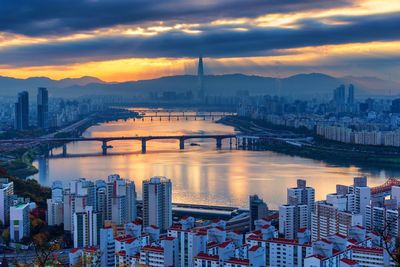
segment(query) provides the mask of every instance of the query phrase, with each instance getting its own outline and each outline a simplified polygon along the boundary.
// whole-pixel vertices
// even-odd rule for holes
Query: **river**
[[[226,140],[221,150],[216,150],[214,140],[194,140],[186,141],[185,150],[179,150],[178,141],[152,140],[147,143],[147,154],[141,154],[141,144],[137,141],[113,141],[108,144],[113,146],[106,157],[101,154],[101,142],[80,142],[68,144],[68,153],[72,157],[40,159],[33,163],[40,171],[34,177],[43,185],[51,185],[52,181],[61,180],[66,185],[72,179],[83,177],[91,180],[106,179],[109,174],[117,173],[124,177],[135,181],[139,198],[141,198],[141,181],[152,176],[161,175],[170,178],[173,184],[173,202],[247,207],[249,194],[257,194],[265,200],[271,209],[277,209],[279,205],[286,202],[286,189],[296,185],[296,179],[301,178],[306,179],[308,184],[316,189],[316,199],[324,199],[326,194],[334,192],[336,184],[350,185],[354,176],[367,175],[370,187],[384,183],[386,177],[400,176],[400,169],[395,170],[378,167],[368,167],[335,165],[320,161],[266,151],[251,151],[231,150]],[[207,120],[152,120],[148,118],[144,120],[122,120],[105,123],[88,128],[84,133],[84,137],[151,135],[208,134],[235,133],[234,128]],[[61,149],[54,149],[54,154],[61,153]],[[196,146],[191,146],[190,143],[196,143]]]

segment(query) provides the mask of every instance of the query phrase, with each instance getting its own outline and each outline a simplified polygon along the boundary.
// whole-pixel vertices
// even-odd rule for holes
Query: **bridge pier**
[[[62,154],[64,157],[67,156],[67,145],[68,144],[64,143],[62,149]]]
[[[216,147],[217,149],[221,149],[222,147],[222,138],[218,138],[217,136],[216,141]]]
[[[143,154],[146,153],[146,139],[141,139],[142,145],[142,152]]]
[[[107,155],[107,147],[108,149],[107,145],[107,141],[102,141],[102,153],[103,155]]]
[[[184,145],[185,139],[184,138],[180,138],[179,141],[179,147],[182,151],[184,149],[185,143]]]
[[[230,147],[231,150],[232,148],[232,139],[231,137],[229,141]]]

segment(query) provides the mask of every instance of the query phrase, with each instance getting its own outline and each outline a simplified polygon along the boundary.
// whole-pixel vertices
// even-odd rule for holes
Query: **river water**
[[[324,199],[326,194],[334,192],[336,183],[350,185],[354,176],[365,175],[369,177],[368,183],[371,187],[384,183],[386,177],[400,176],[400,169],[386,169],[372,166],[364,167],[352,165],[346,166],[266,151],[251,151],[231,150],[227,140],[220,151],[215,149],[215,140],[194,140],[186,141],[185,150],[179,150],[179,141],[159,140],[147,141],[147,154],[141,154],[141,143],[137,141],[113,141],[108,144],[113,146],[106,157],[101,154],[101,142],[80,142],[67,144],[69,157],[40,159],[33,163],[40,171],[34,178],[44,185],[51,185],[52,181],[61,180],[66,185],[72,179],[83,177],[91,180],[104,179],[110,174],[117,173],[124,177],[135,181],[139,198],[141,198],[141,181],[152,176],[161,175],[170,178],[173,184],[173,202],[247,207],[249,194],[257,194],[267,202],[270,208],[276,209],[279,205],[286,202],[286,189],[296,185],[296,179],[301,178],[306,179],[309,185],[316,188],[316,199]],[[162,120],[145,118],[145,120],[120,120],[89,127],[83,135],[86,137],[150,135],[209,134],[234,133],[234,128],[207,120]],[[61,153],[61,149],[54,149],[54,154]],[[196,143],[196,146],[191,146],[190,143]]]

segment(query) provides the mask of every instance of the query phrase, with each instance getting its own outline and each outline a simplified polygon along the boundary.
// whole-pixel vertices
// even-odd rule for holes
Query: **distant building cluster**
[[[37,93],[36,100],[31,101],[29,93],[25,91],[18,93],[16,102],[13,98],[7,97],[0,97],[0,130],[9,130],[12,128],[18,131],[22,131],[36,128],[47,130],[45,129],[61,127],[67,125],[80,119],[91,112],[101,110],[103,106],[103,101],[100,99],[90,99],[66,100],[59,98],[49,98],[49,94],[47,89],[39,86]]]
[[[356,131],[350,128],[345,127],[341,126],[317,126],[316,130],[316,134],[327,139],[345,143],[365,145],[389,146],[400,147],[400,130],[390,131]]]
[[[263,98],[244,98],[238,108],[238,115],[266,121],[274,125],[295,129],[304,129],[326,139],[351,144],[400,147],[400,99],[388,100],[381,100],[367,99],[363,102],[357,102],[355,98],[355,90],[353,85],[349,85],[348,90],[342,85],[334,90],[332,102],[325,103],[314,100],[310,101],[304,101],[298,100],[292,101],[286,98],[274,97],[267,96]]]

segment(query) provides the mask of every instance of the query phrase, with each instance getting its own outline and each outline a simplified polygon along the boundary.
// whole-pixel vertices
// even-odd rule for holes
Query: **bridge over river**
[[[153,140],[178,140],[180,149],[185,149],[185,141],[189,139],[215,139],[216,143],[216,148],[221,150],[222,144],[222,140],[226,139],[230,139],[230,147],[232,148],[233,144],[233,140],[235,140],[235,145],[237,148],[237,136],[233,134],[216,134],[214,135],[178,135],[156,136],[140,136],[102,137],[82,137],[60,138],[39,138],[31,139],[33,138],[23,139],[14,139],[0,140],[0,144],[10,144],[33,143],[52,143],[63,144],[63,155],[67,155],[67,143],[72,142],[91,142],[96,141],[101,142],[102,153],[106,156],[108,148],[111,148],[108,143],[113,141],[120,140],[126,140],[141,141],[142,149],[142,153],[146,153],[146,145],[148,141]]]

